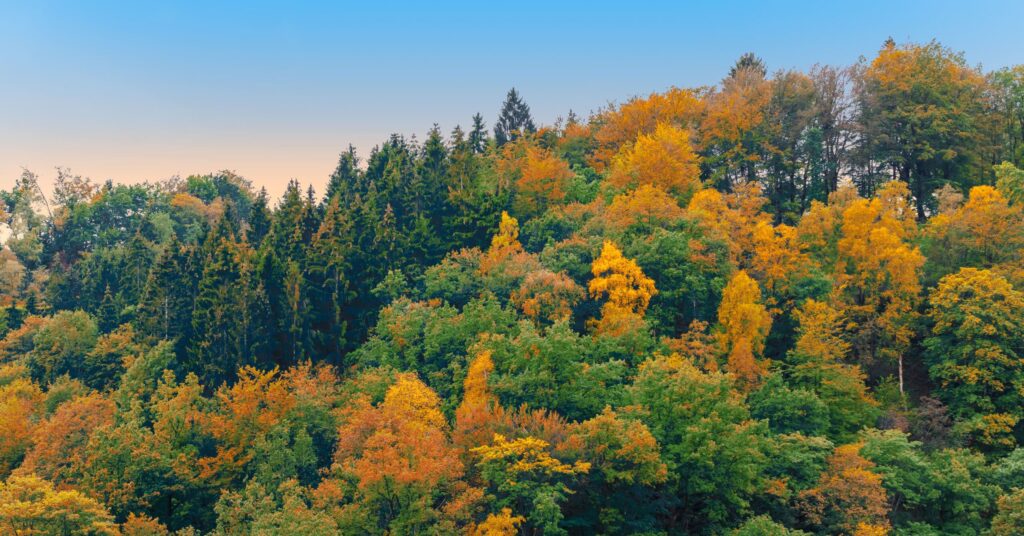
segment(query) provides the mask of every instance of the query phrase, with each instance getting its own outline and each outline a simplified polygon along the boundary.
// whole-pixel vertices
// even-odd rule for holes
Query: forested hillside
[[[62,169],[49,196],[29,171],[0,190],[0,221],[8,223],[0,270],[0,534],[33,534],[446,534],[1011,535],[1024,534],[1024,76],[1024,66],[987,73],[938,43],[890,43],[856,65],[769,73],[757,55],[744,55],[717,86],[670,89],[546,125],[535,124],[523,96],[511,90],[494,121],[479,115],[447,134],[435,126],[423,140],[394,134],[365,156],[345,149],[323,193],[293,181],[279,200],[230,172],[131,185],[94,182]]]

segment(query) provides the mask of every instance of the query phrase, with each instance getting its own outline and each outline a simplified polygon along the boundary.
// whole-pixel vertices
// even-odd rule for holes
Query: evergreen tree
[[[521,135],[535,132],[536,128],[530,113],[529,107],[521,98],[516,89],[512,88],[508,93],[494,128],[495,139],[499,147],[510,141],[514,140]]]
[[[341,153],[338,164],[328,183],[324,199],[325,207],[334,198],[340,196],[344,202],[351,202],[353,196],[361,187],[362,174],[358,167],[359,160],[354,147],[350,144],[347,149]]]
[[[251,208],[247,231],[247,239],[254,248],[258,248],[269,232],[272,222],[272,216],[269,206],[268,194],[266,188],[262,188]]]
[[[472,119],[473,124],[468,136],[469,146],[474,153],[479,154],[483,154],[486,150],[489,137],[483,117],[480,113],[475,113]]]

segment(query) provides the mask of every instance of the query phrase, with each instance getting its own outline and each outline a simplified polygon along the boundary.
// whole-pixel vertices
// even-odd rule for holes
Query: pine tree
[[[345,204],[351,202],[353,195],[361,189],[362,174],[358,167],[359,160],[354,147],[350,144],[347,149],[341,153],[337,167],[329,180],[323,202],[325,206],[333,199],[340,196]]]
[[[537,130],[531,116],[529,107],[521,98],[516,89],[512,88],[507,95],[494,129],[495,139],[499,147],[510,141],[517,139],[520,135],[533,133]]]
[[[236,253],[235,237],[228,219],[225,214],[211,233],[203,247],[205,258],[192,316],[192,329],[194,336],[190,342],[186,369],[199,375],[202,384],[211,389],[232,378],[239,367],[243,365],[243,355],[239,347],[238,324],[245,314],[239,306],[242,276]]]
[[[486,150],[489,139],[485,123],[481,114],[477,112],[473,117],[473,126],[469,133],[468,138],[469,145],[472,151],[477,154],[483,154]]]
[[[172,237],[155,262],[148,279],[134,324],[139,333],[156,340],[174,340],[177,354],[180,358],[184,357],[184,350],[191,339],[192,330],[191,319],[197,277],[194,268],[194,261],[189,258],[195,254],[185,250],[176,237]]]
[[[334,197],[329,201],[324,219],[311,245],[306,275],[312,318],[312,333],[315,356],[340,366],[342,353],[345,348],[347,320],[346,315],[346,306],[351,297],[349,273],[352,254],[352,225],[341,208],[339,197]]]
[[[251,208],[247,232],[247,239],[254,248],[258,248],[269,232],[272,222],[272,215],[269,208],[268,196],[266,188],[262,188]]]

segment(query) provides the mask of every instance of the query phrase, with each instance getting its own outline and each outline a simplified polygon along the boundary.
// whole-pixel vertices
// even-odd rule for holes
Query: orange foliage
[[[114,424],[115,404],[98,393],[92,393],[87,395],[78,397],[59,406],[52,416],[38,425],[33,435],[33,446],[28,452],[21,466],[14,473],[23,475],[36,474],[59,485],[73,483],[79,479],[85,462],[85,454],[90,435],[95,429]]]
[[[713,236],[722,240],[729,245],[730,257],[737,266],[745,269],[749,264],[747,260],[754,250],[754,230],[759,223],[767,223],[770,217],[761,210],[767,202],[759,187],[751,182],[735,186],[733,193],[723,194],[713,189],[700,190],[692,198],[687,209],[700,220]]]
[[[849,444],[838,447],[828,461],[828,468],[820,476],[817,486],[801,493],[801,507],[808,519],[814,524],[826,524],[830,528],[853,534],[862,526],[872,527],[888,527],[888,502],[885,489],[882,485],[882,476],[872,471],[874,464],[860,455],[861,444]]]
[[[516,189],[515,206],[518,214],[537,214],[550,204],[560,203],[564,198],[569,181],[574,175],[567,162],[559,158],[548,150],[533,144],[525,137],[514,142],[508,143],[502,149],[502,156],[497,165],[498,172],[506,181],[514,184]]]
[[[635,98],[620,106],[611,108],[594,118],[594,135],[599,146],[592,157],[591,166],[602,172],[622,146],[635,140],[639,135],[653,133],[659,123],[664,123],[682,127],[692,126],[702,114],[704,105],[699,96],[692,90],[673,88],[664,93],[654,93],[646,98]]]
[[[511,297],[512,302],[524,315],[532,320],[552,322],[569,320],[575,306],[584,298],[584,290],[570,278],[563,273],[556,273],[543,269],[539,271],[533,271],[527,274],[520,288],[514,292]]]
[[[0,388],[0,459],[0,479],[4,478],[20,463],[22,458],[31,445],[36,420],[41,412],[44,395],[37,385],[24,378],[17,378]]]
[[[680,207],[675,199],[656,185],[644,184],[634,190],[615,196],[612,201],[603,212],[603,220],[608,227],[615,230],[622,230],[636,224],[643,224],[659,226],[682,219],[686,216],[686,211]]]
[[[339,431],[339,440],[335,454],[334,470],[355,479],[358,490],[369,499],[397,493],[399,488],[414,488],[424,492],[431,490],[444,481],[458,478],[462,473],[462,463],[447,437],[447,424],[440,410],[440,401],[435,393],[412,374],[400,374],[386,393],[384,401],[379,406],[372,406],[365,397],[355,403],[355,407],[347,411],[344,424]]]

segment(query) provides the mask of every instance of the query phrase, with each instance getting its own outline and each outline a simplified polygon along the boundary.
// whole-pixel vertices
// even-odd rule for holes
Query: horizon
[[[769,71],[810,68],[814,64],[847,65],[874,54],[888,36],[902,43],[936,40],[987,71],[1015,64],[1014,51],[1024,49],[1024,37],[1012,27],[1024,12],[1024,3],[983,2],[953,18],[953,2],[930,2],[924,12],[915,1],[889,6],[877,1],[850,6],[822,6],[794,1],[782,7],[743,2],[714,6],[686,6],[646,3],[621,13],[613,3],[524,6],[516,10],[452,3],[441,6],[308,4],[280,9],[271,3],[211,7],[194,1],[172,6],[139,6],[109,2],[86,6],[54,1],[46,4],[3,6],[0,24],[0,74],[15,82],[0,87],[0,99],[16,104],[0,114],[0,175],[4,183],[13,183],[24,168],[36,173],[48,192],[59,166],[98,182],[138,183],[231,170],[278,198],[293,177],[321,193],[341,151],[352,143],[364,161],[372,148],[394,133],[422,140],[435,122],[446,137],[457,124],[466,129],[474,113],[482,113],[490,130],[508,88],[517,87],[539,124],[551,124],[571,110],[585,117],[603,106],[672,87],[716,85],[741,53],[752,51],[765,60]],[[503,35],[514,35],[513,45],[498,45]]]

